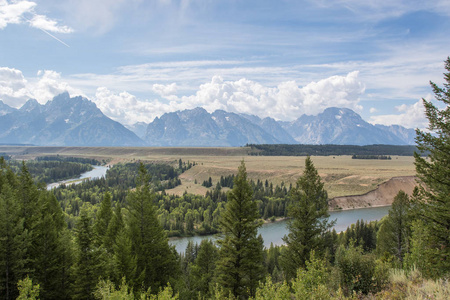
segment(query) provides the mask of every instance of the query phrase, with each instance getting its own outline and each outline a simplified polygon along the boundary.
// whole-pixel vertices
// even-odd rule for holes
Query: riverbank
[[[343,196],[335,197],[329,200],[329,207],[330,211],[337,211],[357,209],[361,208],[380,207],[392,205],[393,200],[400,190],[402,190],[406,193],[411,196],[415,187],[417,186],[417,177],[413,176],[402,176],[398,177],[394,177],[385,182],[379,184],[377,188],[364,194],[360,195]]]

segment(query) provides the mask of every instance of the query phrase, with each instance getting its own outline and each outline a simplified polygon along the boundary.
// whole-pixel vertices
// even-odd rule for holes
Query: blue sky
[[[202,106],[210,112],[217,109],[255,114],[261,117],[272,117],[279,120],[293,120],[304,114],[318,114],[329,106],[348,107],[361,114],[365,120],[386,125],[397,124],[412,128],[427,126],[420,98],[432,99],[429,80],[442,84],[443,62],[450,54],[450,2],[442,0],[430,1],[366,0],[267,1],[239,0],[116,0],[20,1],[0,0],[0,100],[14,107],[20,107],[29,97],[45,103],[57,94],[66,90],[72,95],[83,95],[94,101],[105,114],[127,125],[140,121],[148,122],[166,112]]]

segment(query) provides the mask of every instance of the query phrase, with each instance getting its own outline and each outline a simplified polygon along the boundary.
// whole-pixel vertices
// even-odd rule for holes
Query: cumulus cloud
[[[172,83],[167,85],[159,84],[153,84],[152,88],[153,92],[154,92],[164,98],[172,99],[176,99],[176,96],[175,98],[173,97],[177,92],[177,87],[176,83]]]
[[[379,110],[373,107],[370,108],[370,113],[374,113],[378,111]]]
[[[318,114],[329,106],[346,107],[358,111],[362,109],[359,104],[359,97],[364,91],[364,86],[358,79],[358,72],[352,72],[345,76],[335,76],[311,83],[303,87],[299,86],[295,81],[284,82],[275,87],[267,87],[257,82],[246,79],[242,79],[235,81],[227,81],[219,76],[214,76],[210,82],[201,85],[193,95],[179,97],[175,95],[177,88],[175,83],[166,85],[154,84],[153,91],[163,99],[141,100],[126,92],[115,93],[104,87],[97,89],[94,101],[105,114],[116,120],[125,124],[132,124],[138,121],[150,122],[156,117],[168,112],[202,107],[211,112],[220,109],[232,112],[252,114],[262,117],[271,117],[282,120],[293,120],[304,114]]]
[[[61,74],[57,72],[49,70],[43,70],[38,72],[36,77],[27,80],[21,71],[13,68],[1,67],[0,70],[0,99],[9,106],[17,108],[22,106],[27,100],[32,98],[43,104],[50,100],[55,96],[63,92],[68,91],[72,96],[79,95],[84,95],[81,91],[72,87],[61,78]]]
[[[27,99],[31,98],[31,94],[27,87],[28,83],[21,71],[13,68],[1,67],[0,70],[0,100],[9,105],[15,107],[19,104],[20,106]]]
[[[399,106],[396,106],[396,110],[400,113],[398,114],[383,115],[373,116],[370,117],[370,123],[377,124],[387,125],[387,126],[395,124],[401,125],[407,128],[419,128],[423,129],[427,127],[428,121],[425,114],[425,110],[421,99],[415,103],[411,105],[403,104]]]
[[[10,2],[6,0],[0,0],[0,29],[4,29],[10,24],[21,24],[28,23],[32,27],[43,30],[58,33],[69,33],[73,31],[69,26],[63,26],[59,25],[57,21],[51,19],[44,15],[37,14],[35,11],[36,3],[31,1],[16,1]]]

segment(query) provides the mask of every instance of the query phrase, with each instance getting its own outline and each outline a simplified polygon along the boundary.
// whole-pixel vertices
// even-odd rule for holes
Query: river
[[[334,229],[338,232],[345,230],[346,228],[360,219],[368,221],[380,220],[383,216],[387,215],[390,208],[390,206],[383,207],[366,208],[349,210],[330,212],[330,220],[337,220]],[[258,234],[261,234],[264,240],[264,246],[268,248],[272,242],[275,245],[283,245],[282,237],[288,233],[286,226],[286,220],[277,222],[264,224],[258,231]],[[184,253],[184,252],[189,241],[193,241],[195,243],[200,243],[204,239],[209,239],[216,240],[218,236],[211,235],[206,236],[198,236],[179,238],[174,238],[169,240],[170,244],[175,246],[176,250],[180,253]]]
[[[47,186],[47,190],[52,190],[50,189],[55,188],[62,184],[68,184],[66,183],[74,184],[78,184],[82,182],[86,179],[95,179],[100,178],[105,176],[107,171],[108,167],[104,166],[93,166],[93,169],[80,175],[80,177],[74,179],[70,179],[54,183],[48,184]]]
[[[365,221],[370,221],[379,220],[388,213],[390,206],[386,206],[384,207],[376,207],[330,212],[330,220],[336,220],[335,229],[338,232],[345,230],[348,226],[354,223],[359,219],[363,219]],[[261,234],[264,240],[264,246],[268,248],[272,242],[275,245],[279,245],[283,244],[282,237],[288,233],[286,226],[286,220],[272,223],[266,223],[260,227],[257,234]],[[105,166],[93,166],[94,169],[82,174],[78,179],[71,179],[54,183],[48,184],[46,189],[50,190],[62,184],[67,183],[79,184],[86,179],[94,179],[104,177],[108,168]],[[175,246],[176,250],[180,253],[184,253],[188,242],[200,243],[203,239],[209,239],[216,240],[218,236],[210,235],[205,236],[198,236],[179,238],[174,238],[169,240],[170,244]]]

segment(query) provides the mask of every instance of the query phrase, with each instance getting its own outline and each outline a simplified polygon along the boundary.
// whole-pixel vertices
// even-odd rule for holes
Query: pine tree
[[[218,258],[218,249],[211,240],[206,239],[201,242],[198,252],[197,256],[192,267],[191,272],[193,279],[193,285],[196,291],[199,292],[202,297],[209,298],[211,297],[211,288],[214,282],[214,277],[216,266],[216,262]]]
[[[93,299],[93,293],[98,280],[97,265],[97,254],[94,245],[94,239],[92,230],[92,226],[85,210],[83,209],[80,214],[80,218],[77,223],[75,228],[76,240],[76,257],[74,267],[74,276],[75,280],[74,285],[74,299]]]
[[[104,246],[108,252],[112,253],[116,238],[116,237],[121,229],[122,230],[124,226],[124,223],[122,214],[122,210],[121,206],[119,202],[116,202],[116,206],[115,207],[114,212],[108,225],[108,226],[105,237],[104,238]]]
[[[324,240],[323,235],[333,226],[333,222],[328,222],[328,197],[317,171],[314,166],[310,157],[308,156],[305,162],[305,169],[302,176],[297,181],[296,186],[290,191],[290,199],[291,203],[288,212],[289,219],[287,225],[289,232],[283,239],[287,246],[281,259],[281,263],[287,279],[294,278],[299,267],[305,267],[306,260],[308,259],[312,250],[318,255],[322,255],[325,249]]]
[[[411,220],[411,207],[408,195],[404,191],[400,190],[396,196],[389,211],[388,215],[384,220],[378,232],[377,243],[377,250],[380,254],[384,254],[386,252],[396,256],[398,260],[402,263],[405,256],[409,251],[410,246],[411,230],[412,223]]]
[[[135,291],[143,286],[145,290],[149,288],[153,291],[157,291],[162,286],[166,284],[172,276],[176,275],[177,266],[175,249],[169,248],[168,239],[161,225],[159,224],[153,202],[154,200],[154,194],[150,191],[148,175],[144,165],[141,163],[139,169],[139,174],[137,180],[137,186],[135,191],[130,193],[127,198],[128,206],[128,216],[127,221],[133,252],[137,260],[137,278],[142,278],[141,282],[135,282]]]
[[[96,236],[96,242],[99,246],[104,244],[105,237],[107,233],[108,227],[113,215],[111,203],[111,194],[107,191],[104,196],[99,209],[96,216],[96,220],[94,224],[94,228],[93,229]]]
[[[244,162],[242,161],[238,169],[238,173],[234,180],[234,185],[232,190],[228,194],[228,201],[224,212],[222,212],[220,226],[223,237],[217,241],[220,246],[218,267],[218,281],[226,290],[230,291],[234,296],[246,298],[249,296],[254,296],[257,286],[257,281],[265,276],[264,272],[261,240],[257,236],[257,230],[261,225],[257,208],[256,202],[252,200],[252,189],[250,184],[247,179],[247,174]]]
[[[128,284],[133,285],[138,284],[142,282],[142,278],[136,278],[137,262],[136,255],[133,255],[132,249],[132,245],[131,240],[126,230],[123,229],[118,232],[116,240],[114,246],[114,251],[113,262],[114,268],[112,276],[112,280],[118,285],[122,282],[123,278]]]
[[[18,292],[16,285],[18,281],[24,277],[29,271],[26,267],[29,262],[27,255],[28,250],[30,246],[30,241],[27,230],[24,229],[24,219],[17,199],[8,183],[4,182],[0,188],[0,277],[0,294],[3,295],[3,300],[16,299]]]
[[[62,210],[55,196],[47,191],[41,191],[39,199],[39,206],[37,210],[38,216],[33,232],[33,242],[31,252],[33,259],[34,278],[40,285],[40,295],[45,299],[62,299],[65,291],[61,291],[61,282],[62,268],[65,268],[62,258],[64,256],[65,246],[62,239],[62,233],[66,226]]]
[[[429,132],[422,131],[418,129],[416,131],[417,135],[416,140],[419,153],[415,153],[415,162],[417,175],[421,181],[421,186],[419,194],[420,200],[419,211],[419,216],[427,227],[432,241],[431,248],[439,249],[439,264],[435,266],[436,270],[435,275],[438,276],[450,272],[450,57],[448,57],[445,63],[444,84],[443,88],[430,81],[436,100],[442,102],[444,108],[440,109],[430,101],[423,100],[426,115],[429,122],[428,128]],[[426,154],[427,158],[420,156]]]

